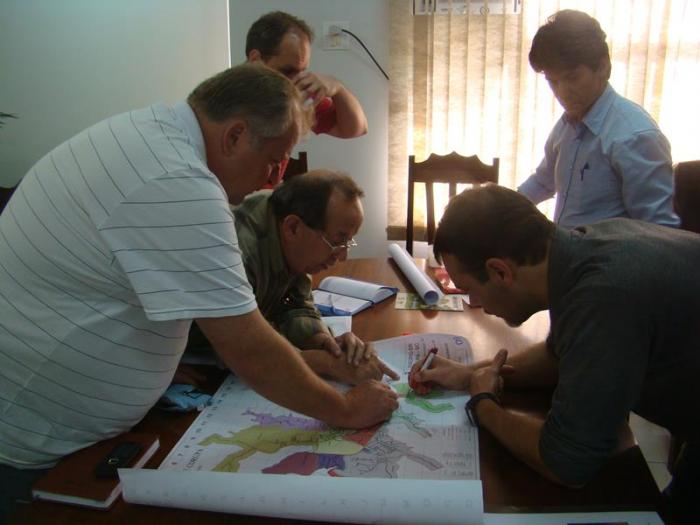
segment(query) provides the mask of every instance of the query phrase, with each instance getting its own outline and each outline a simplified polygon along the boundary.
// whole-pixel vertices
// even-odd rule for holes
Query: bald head
[[[309,227],[322,229],[326,225],[328,205],[333,194],[337,193],[339,198],[346,200],[358,199],[364,196],[364,192],[351,177],[344,173],[337,171],[319,169],[291,178],[277,187],[270,198],[270,202],[276,216],[280,219],[292,214],[299,216]]]
[[[293,274],[313,274],[334,265],[337,261],[345,259],[351,246],[355,246],[353,239],[362,224],[364,216],[360,199],[364,193],[348,175],[328,170],[316,170],[293,178],[278,186],[270,198],[270,203],[278,222],[280,239],[284,256],[288,267]]]

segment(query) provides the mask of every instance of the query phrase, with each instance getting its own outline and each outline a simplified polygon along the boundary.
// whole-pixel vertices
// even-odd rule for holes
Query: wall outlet
[[[350,30],[349,22],[345,21],[323,21],[323,50],[349,50],[349,35],[337,29],[343,29]]]

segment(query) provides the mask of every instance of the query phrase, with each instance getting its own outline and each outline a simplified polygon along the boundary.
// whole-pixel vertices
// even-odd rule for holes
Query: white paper
[[[345,315],[352,315],[373,305],[371,301],[358,298],[317,289],[312,292],[314,304],[318,310],[326,314]]]
[[[319,284],[319,289],[333,293],[371,301],[376,303],[394,294],[397,290],[396,288],[369,282],[353,279],[335,276],[330,276],[323,279]]]
[[[483,524],[483,513],[480,482],[472,480],[450,481],[392,480],[391,484],[379,479],[353,478],[303,477],[303,484],[297,475],[239,474],[212,472],[118,469],[123,485],[123,498],[130,503],[283,518],[354,523],[399,524],[442,524],[479,525]]]
[[[657,512],[598,512],[584,513],[579,513],[529,513],[507,514],[492,514],[488,513],[484,515],[484,525],[571,525],[575,524],[600,525],[664,525]]]
[[[396,288],[358,280],[333,276],[323,278],[317,289],[312,291],[314,303],[317,309],[326,315],[353,315],[375,304],[392,296],[398,291]]]
[[[352,331],[352,316],[323,316],[322,319],[323,321],[336,337]]]
[[[406,250],[395,243],[389,244],[389,253],[396,263],[426,304],[431,305],[435,304],[440,300],[443,295],[437,286],[415,263],[413,259]]]
[[[468,397],[464,392],[436,391],[425,397],[416,396],[408,387],[407,375],[414,363],[421,361],[434,346],[440,354],[462,363],[473,361],[471,347],[464,337],[446,334],[415,334],[374,342],[377,352],[402,378],[388,383],[399,395],[399,408],[388,422],[370,429],[356,430],[336,429],[267,401],[233,376],[226,379],[207,408],[201,413],[164,460],[157,473],[150,471],[143,474],[123,473],[125,500],[139,503],[248,514],[363,523],[436,523],[436,514],[440,523],[481,523],[483,504],[479,474],[478,433],[468,422],[463,407]]]
[[[207,408],[196,419],[160,465],[160,469],[266,474],[322,475],[339,477],[384,478],[388,484],[394,479],[451,480],[479,479],[478,432],[468,422],[463,408],[469,397],[465,392],[435,390],[426,396],[417,396],[409,387],[407,377],[413,364],[423,359],[430,349],[436,347],[441,355],[462,363],[472,361],[471,347],[464,337],[445,334],[416,334],[373,342],[377,353],[401,378],[387,383],[399,394],[399,407],[388,421],[380,426],[362,430],[344,430],[329,427],[321,422],[281,407],[263,398],[234,376],[230,376],[224,381]],[[347,389],[346,385],[332,384],[339,389]]]

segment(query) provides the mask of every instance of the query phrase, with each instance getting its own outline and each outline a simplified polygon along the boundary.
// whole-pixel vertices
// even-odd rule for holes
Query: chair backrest
[[[298,158],[290,157],[284,174],[284,179],[288,179],[300,174],[306,173],[308,171],[307,160],[307,152],[303,151],[298,153]]]
[[[414,234],[414,223],[413,225],[415,187],[415,183],[424,183],[426,188],[426,202],[427,236],[428,243],[432,244],[435,234],[435,209],[433,183],[449,183],[449,194],[450,198],[456,195],[457,184],[470,184],[477,185],[489,182],[498,183],[499,159],[494,157],[492,165],[483,164],[476,155],[465,157],[453,152],[444,156],[432,154],[423,162],[416,162],[413,155],[409,156],[408,179],[408,200],[406,242],[406,250],[412,254]]]
[[[700,161],[679,162],[674,168],[674,208],[681,220],[681,228],[687,230],[700,234]]]

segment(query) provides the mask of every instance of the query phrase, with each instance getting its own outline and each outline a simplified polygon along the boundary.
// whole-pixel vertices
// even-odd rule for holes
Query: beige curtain
[[[531,174],[541,159],[545,141],[561,110],[543,77],[533,72],[527,58],[532,37],[547,17],[561,9],[570,8],[587,12],[598,20],[608,37],[612,61],[611,84],[619,93],[645,107],[657,121],[671,142],[675,162],[700,158],[697,127],[700,115],[700,0],[522,0],[520,14],[453,14],[413,15],[413,0],[391,0],[390,127],[388,229],[388,239],[402,239],[405,235],[408,155],[414,154],[419,161],[433,153],[446,154],[454,150],[463,155],[477,154],[487,164],[495,157],[500,158],[500,184],[514,189]],[[416,233],[419,240],[423,232],[424,211],[416,209]],[[442,210],[447,201],[447,191],[445,187],[438,195],[437,209]],[[425,198],[419,187],[415,201],[423,205]],[[551,202],[540,205],[545,213],[553,213]],[[484,5],[484,0],[471,0],[472,4]],[[513,0],[504,0],[504,5],[513,4]]]

